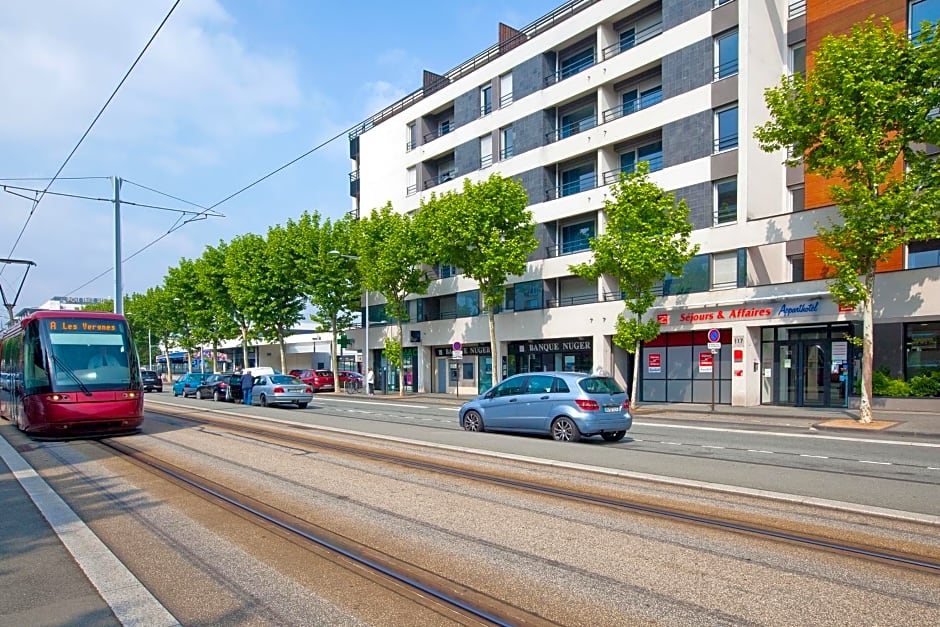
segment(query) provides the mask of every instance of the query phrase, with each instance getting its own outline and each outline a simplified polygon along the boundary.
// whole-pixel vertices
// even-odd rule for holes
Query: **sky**
[[[422,71],[446,72],[497,42],[499,22],[521,29],[555,8],[562,1],[486,0],[445,5],[430,1],[337,3],[320,0],[182,0],[38,206],[31,191],[0,192],[0,258],[33,260],[15,308],[35,307],[55,296],[114,297],[114,239],[113,177],[122,178],[121,201],[155,205],[161,209],[122,205],[121,222],[124,294],[162,285],[166,272],[183,258],[196,259],[208,247],[247,233],[265,234],[268,228],[311,210],[336,220],[351,208],[347,130],[421,86]],[[4,0],[0,5],[0,184],[40,191],[47,186],[172,7],[175,0]],[[172,208],[201,211],[339,134],[340,138],[214,209],[225,216],[190,221]],[[5,265],[0,280],[8,301],[15,296],[27,266]]]

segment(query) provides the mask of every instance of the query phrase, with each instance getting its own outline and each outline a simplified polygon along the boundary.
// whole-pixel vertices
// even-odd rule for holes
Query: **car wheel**
[[[299,409],[303,409],[307,408],[308,404],[307,402],[300,402],[296,404]]]
[[[259,399],[260,405],[263,407],[268,407],[266,395],[262,394],[261,394]]]
[[[178,397],[180,396],[174,389],[173,393],[174,397]]]
[[[215,390],[213,393],[213,399],[215,402],[219,402],[223,400],[224,400],[221,396],[219,391]]]
[[[562,416],[557,418],[552,422],[551,429],[552,438],[557,441],[578,442],[581,436],[580,432],[574,420],[566,416]]]
[[[603,432],[601,435],[604,440],[610,442],[616,442],[621,440],[625,435],[627,431],[617,431],[615,432]]]
[[[465,431],[480,432],[484,431],[484,425],[482,417],[476,410],[469,410],[464,417],[463,424]]]

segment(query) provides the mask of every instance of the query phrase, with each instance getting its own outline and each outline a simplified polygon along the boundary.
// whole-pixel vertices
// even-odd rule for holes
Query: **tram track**
[[[279,423],[279,428],[245,424],[236,417],[207,416],[204,410],[188,408],[178,412],[164,410],[150,413],[207,425],[219,426],[246,435],[271,439],[293,446],[309,447],[407,468],[520,491],[536,495],[556,498],[583,505],[598,506],[763,539],[934,574],[940,574],[940,548],[936,544],[918,543],[914,550],[889,549],[876,537],[851,541],[839,538],[837,533],[817,527],[798,533],[789,530],[783,522],[751,515],[737,517],[716,506],[705,513],[696,507],[684,507],[675,503],[667,507],[646,498],[628,499],[611,497],[579,488],[566,488],[557,476],[551,481],[536,481],[475,470],[465,465],[423,459],[419,454],[391,453],[377,445],[345,444],[330,440],[305,438],[314,427]],[[289,432],[302,428],[304,435]]]

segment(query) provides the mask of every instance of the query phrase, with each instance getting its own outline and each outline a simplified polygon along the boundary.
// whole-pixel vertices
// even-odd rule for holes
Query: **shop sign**
[[[518,353],[554,353],[572,351],[585,351],[592,350],[592,341],[589,339],[585,340],[549,341],[536,341],[522,342],[515,345],[517,349]]]
[[[713,373],[713,365],[714,357],[713,353],[709,352],[700,352],[699,357],[699,373]]]
[[[793,316],[820,314],[822,300],[800,302],[792,301],[771,306],[755,307],[742,306],[723,308],[711,311],[693,312],[679,312],[679,323],[688,323],[712,322],[728,320],[747,320],[781,318],[789,318]],[[657,314],[656,319],[659,324],[669,324],[669,316],[665,314]]]
[[[489,343],[486,344],[472,345],[461,344],[462,348],[460,350],[464,356],[473,355],[491,355],[491,347]],[[449,346],[447,347],[435,347],[434,352],[435,356],[442,357],[451,357],[455,351]]]
[[[648,353],[648,373],[661,373],[661,353]]]

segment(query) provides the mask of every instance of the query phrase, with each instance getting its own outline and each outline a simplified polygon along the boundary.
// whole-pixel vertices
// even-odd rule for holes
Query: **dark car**
[[[459,412],[459,424],[467,431],[499,431],[533,433],[550,435],[554,440],[576,442],[583,437],[599,435],[607,442],[620,441],[632,425],[632,417],[629,412],[627,394],[613,378],[573,372],[532,372],[510,377],[464,405]]]
[[[143,384],[143,388],[145,392],[163,392],[163,382],[157,372],[150,370],[141,370],[141,376]]]
[[[225,401],[228,396],[228,388],[231,374],[212,374],[204,381],[196,387],[195,397],[201,399],[211,398],[215,401]]]
[[[327,391],[333,391],[335,388],[334,375],[331,370],[319,369],[306,369],[301,371],[299,375],[293,375],[300,379],[305,383],[311,386],[314,392]]]

